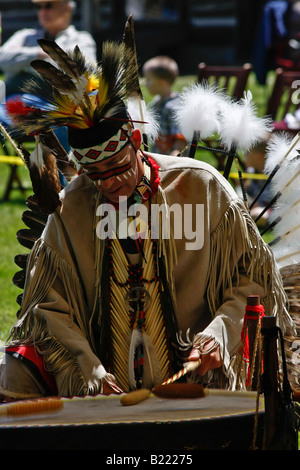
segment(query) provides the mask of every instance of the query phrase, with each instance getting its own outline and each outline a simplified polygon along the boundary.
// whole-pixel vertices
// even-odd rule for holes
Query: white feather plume
[[[38,142],[34,150],[31,154],[29,159],[30,163],[30,167],[34,167],[34,166],[39,170],[37,171],[41,172],[44,166],[43,149],[41,144],[39,143]]]
[[[154,142],[158,136],[159,130],[159,123],[155,113],[149,106],[147,106],[144,100],[137,97],[130,96],[127,100],[127,106],[129,114],[133,122],[135,128],[138,128],[142,134],[146,134],[150,142]]]
[[[130,340],[129,354],[128,359],[128,374],[129,384],[132,389],[136,389],[136,384],[134,368],[135,351],[137,347],[141,344],[142,344],[142,334],[140,330],[135,328],[132,332]]]
[[[289,154],[294,147],[292,145],[293,139],[289,134],[284,132],[283,132],[273,134],[272,135],[268,142],[266,149],[265,158],[264,173],[268,175],[273,171],[276,166],[281,164]]]
[[[174,113],[175,118],[182,132],[186,139],[191,141],[195,132],[199,134],[202,139],[209,137],[219,131],[220,124],[219,121],[219,114],[224,102],[228,98],[215,87],[204,83],[205,84],[195,84],[183,89],[179,96],[179,100]]]
[[[228,151],[233,147],[245,151],[250,150],[256,143],[265,139],[271,129],[271,121],[267,118],[261,118],[257,116],[255,106],[252,100],[252,95],[249,90],[240,101],[233,101],[233,100],[225,102],[222,111],[222,116],[220,120],[220,127],[219,132],[222,144]]]
[[[279,166],[270,184],[270,192],[272,197],[277,196],[277,201],[272,210],[270,217],[270,224],[273,224],[273,233],[275,238],[270,244],[276,260],[280,268],[287,265],[300,262],[300,157],[298,149],[300,145],[300,141],[299,137],[291,139],[284,135],[273,137],[268,149],[268,171],[272,171],[272,167]]]
[[[280,167],[274,176],[270,189],[270,195],[274,196],[279,193],[281,193],[280,197],[281,201],[286,201],[291,198],[291,193],[293,193],[299,189],[300,167],[299,163],[299,158],[290,159],[292,155],[297,151],[295,150],[291,151],[288,156],[281,164]]]
[[[135,390],[136,384],[134,369],[135,350],[139,345],[143,345],[144,351],[144,355],[145,363],[148,369],[148,373],[146,374],[147,382],[145,382],[145,377],[142,385],[151,389],[154,386],[152,385],[161,383],[163,379],[159,362],[156,355],[154,346],[149,335],[144,332],[142,332],[138,329],[133,329],[130,340],[128,363],[128,375],[130,387]]]

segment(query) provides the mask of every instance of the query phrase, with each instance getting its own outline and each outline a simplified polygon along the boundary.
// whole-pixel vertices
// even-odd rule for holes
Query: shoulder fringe
[[[248,277],[250,282],[255,282],[262,286],[266,294],[261,300],[267,315],[276,316],[278,326],[284,331],[294,326],[287,310],[288,301],[284,290],[280,273],[271,250],[261,237],[255,224],[242,202],[238,201],[231,204],[211,236],[211,241],[209,278],[207,280],[207,297],[212,316],[217,311],[226,290],[231,290],[234,296],[234,289],[239,287],[239,273],[241,268]],[[232,234],[235,229],[240,238],[241,256],[236,245],[236,238]]]
[[[100,392],[101,384],[99,382],[99,390],[90,390],[87,382],[79,366],[76,356],[63,345],[51,332],[47,326],[46,320],[37,314],[34,307],[44,300],[45,293],[53,284],[59,272],[70,308],[70,318],[71,322],[75,320],[88,338],[88,331],[80,312],[85,310],[82,291],[77,275],[70,265],[40,239],[35,244],[31,252],[28,263],[26,282],[24,288],[24,296],[19,316],[10,333],[8,341],[12,345],[29,344],[34,346],[44,357],[44,367],[50,374],[58,374],[68,367],[68,376],[59,392],[62,396],[83,395]]]

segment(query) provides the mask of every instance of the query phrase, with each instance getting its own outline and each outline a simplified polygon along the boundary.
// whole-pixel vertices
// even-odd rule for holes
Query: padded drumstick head
[[[132,391],[121,397],[120,401],[122,405],[127,406],[134,405],[139,403],[147,399],[149,396],[151,392],[150,390],[145,388],[140,388],[142,389]]]
[[[193,383],[172,383],[170,384],[160,385],[155,387],[152,391],[156,396],[167,398],[200,398],[206,396],[205,390],[202,385]]]

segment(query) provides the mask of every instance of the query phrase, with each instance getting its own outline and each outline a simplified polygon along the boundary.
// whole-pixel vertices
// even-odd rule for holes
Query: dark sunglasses
[[[49,10],[55,7],[55,3],[53,2],[50,2],[46,3],[42,3],[38,4],[40,3],[35,4],[35,8],[38,10],[44,9]]]

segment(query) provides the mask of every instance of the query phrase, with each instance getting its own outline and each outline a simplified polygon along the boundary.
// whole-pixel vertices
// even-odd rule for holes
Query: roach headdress
[[[124,101],[128,98],[137,95],[138,71],[135,57],[125,43],[105,42],[102,49],[102,60],[100,64],[91,64],[86,61],[78,47],[72,52],[65,52],[53,41],[43,39],[38,41],[39,45],[50,57],[55,64],[46,61],[36,60],[31,63],[40,76],[27,82],[23,91],[31,95],[42,97],[45,105],[37,107],[33,101],[26,105],[20,100],[7,102],[7,110],[13,120],[14,126],[27,134],[39,134],[47,129],[63,126],[68,126],[69,141],[75,160],[80,164],[88,164],[108,158],[119,152],[128,143],[134,119],[129,113]]]

